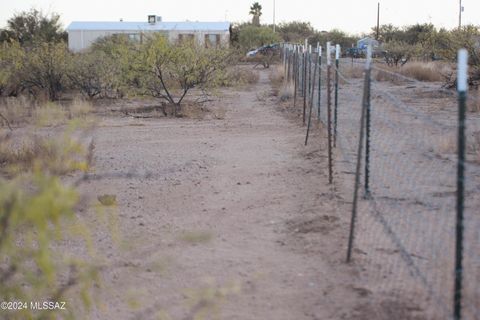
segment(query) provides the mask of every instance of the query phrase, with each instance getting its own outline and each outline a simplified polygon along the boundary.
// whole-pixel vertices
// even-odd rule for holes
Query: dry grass
[[[473,99],[470,99],[469,103],[468,104],[468,110],[471,112],[480,112],[480,86],[479,86],[476,91],[476,94],[473,94]]]
[[[388,70],[389,72],[384,71],[377,69],[372,72],[372,75],[375,80],[379,82],[390,82],[396,84],[401,84],[405,81],[402,78],[391,73],[390,72],[395,72],[399,73],[398,69],[394,69]],[[382,68],[386,68],[383,65]]]
[[[282,88],[279,93],[280,99],[282,101],[286,101],[292,99],[294,96],[294,85],[291,83],[288,84],[284,85],[283,84]]]
[[[440,137],[439,136],[440,141],[435,149],[436,152],[441,155],[450,154],[454,154],[457,150],[457,146],[456,148],[457,142],[457,138],[455,134],[451,134]]]
[[[33,114],[34,123],[40,127],[55,126],[63,124],[66,122],[68,115],[67,110],[62,106],[54,103],[48,102],[50,103],[38,107],[34,109]]]
[[[364,67],[360,65],[356,64],[352,65],[352,64],[347,65],[343,66],[341,72],[345,74],[346,77],[358,79],[364,77]]]
[[[283,101],[287,100],[293,97],[293,85],[285,83],[284,69],[282,65],[275,65],[271,70],[269,77],[272,87],[272,95],[278,97]]]
[[[380,68],[386,71],[376,70],[374,76],[377,81],[389,81],[395,83],[399,83],[405,80],[400,76],[402,76],[424,82],[440,82],[445,81],[445,74],[448,74],[451,70],[451,66],[448,64],[440,62],[410,62],[401,67],[389,67],[384,65]],[[392,73],[400,74],[399,77]]]
[[[467,138],[467,152],[473,154],[473,161],[480,164],[480,131],[476,131],[478,132],[473,132],[471,136]]]
[[[87,101],[79,99],[75,99],[70,103],[63,104],[50,102],[40,104],[24,96],[14,98],[7,98],[0,100],[0,114],[4,117],[0,117],[0,127],[6,127],[9,125],[14,128],[24,125],[31,124],[41,127],[56,126],[64,124],[72,119],[79,119],[86,120],[93,110],[92,105]]]
[[[235,66],[228,69],[225,74],[220,81],[220,85],[224,87],[232,87],[248,85],[255,84],[259,81],[259,74],[249,66]]]
[[[0,100],[0,113],[6,119],[0,118],[0,126],[5,127],[7,126],[7,120],[10,125],[14,127],[22,125],[28,123],[32,117],[33,111],[37,104],[27,98],[22,96],[18,98],[4,98]]]
[[[446,65],[434,62],[425,63],[419,62],[411,62],[400,68],[400,73],[408,77],[414,78],[419,81],[430,82],[440,82],[444,80],[445,66]]]
[[[66,136],[62,136],[54,138],[50,137],[30,136],[22,137],[22,140],[16,141],[10,136],[3,137],[0,141],[0,172],[6,175],[13,176],[28,171],[37,169],[57,175],[63,175],[78,170],[88,170],[88,154],[79,143]]]
[[[72,104],[70,105],[68,109],[69,113],[69,118],[71,119],[80,118],[84,119],[93,112],[93,108],[91,103],[81,99],[76,98],[78,99],[73,100]]]
[[[271,68],[272,72],[269,74],[269,78],[273,87],[275,88],[279,88],[283,85],[285,80],[284,73],[284,69],[282,65],[276,65]]]
[[[467,135],[466,140],[466,151],[467,155],[472,155],[472,161],[476,163],[480,163],[480,131],[477,131]],[[441,137],[440,143],[437,145],[436,152],[441,155],[452,155],[457,153],[457,134],[452,134]]]

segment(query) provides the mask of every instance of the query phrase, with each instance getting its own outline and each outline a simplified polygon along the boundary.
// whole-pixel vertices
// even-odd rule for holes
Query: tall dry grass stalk
[[[83,119],[93,112],[93,108],[91,103],[83,99],[76,98],[69,107],[68,109],[69,113],[69,117],[70,119],[81,118]]]
[[[259,78],[258,72],[250,68],[250,66],[246,67],[239,66],[235,66],[228,69],[220,80],[220,86],[227,87],[234,87],[239,86],[256,84],[258,82]]]
[[[375,80],[380,81],[401,82],[405,80],[400,76],[396,76],[395,73],[420,81],[427,82],[441,82],[445,81],[445,75],[451,73],[452,67],[448,63],[440,62],[420,62],[414,61],[406,64],[406,65],[399,67],[390,67],[383,65],[379,68],[385,70],[385,73],[381,70],[376,70],[375,75]]]
[[[12,126],[18,126],[29,122],[29,119],[31,119],[33,112],[37,104],[33,101],[29,100],[27,97],[22,96],[17,98],[10,97],[8,98],[4,98],[0,100],[0,113],[4,118],[0,118],[0,126],[6,127],[7,122]]]
[[[86,120],[93,111],[91,103],[81,99],[75,99],[69,104],[63,105],[59,103],[50,102],[40,103],[23,96],[19,97],[5,98],[0,100],[0,127],[7,127],[9,124],[12,128],[24,125],[31,124],[41,127],[62,125],[73,119],[77,119]]]
[[[411,62],[400,68],[400,73],[408,77],[414,78],[419,81],[432,82],[439,82],[445,80],[443,75],[446,71],[446,65],[441,63],[433,62],[424,63],[422,62]]]
[[[345,74],[347,77],[356,79],[363,78],[364,72],[364,67],[360,65],[357,64],[353,64],[353,65],[349,63],[350,64],[345,64],[342,68],[341,72]]]

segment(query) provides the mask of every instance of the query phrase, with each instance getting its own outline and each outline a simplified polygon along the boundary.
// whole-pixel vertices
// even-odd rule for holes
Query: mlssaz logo
[[[47,301],[39,302],[41,301],[37,301],[35,302],[31,302],[30,309],[33,310],[66,310],[65,303],[66,302],[59,302]]]

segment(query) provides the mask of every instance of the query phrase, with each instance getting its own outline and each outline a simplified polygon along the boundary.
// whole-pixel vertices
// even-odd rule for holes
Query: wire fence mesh
[[[453,318],[456,238],[456,201],[458,113],[456,92],[442,88],[439,83],[424,83],[387,69],[380,65],[373,65],[371,81],[370,123],[367,127],[369,148],[363,148],[360,178],[362,185],[358,205],[353,256],[354,262],[363,267],[360,278],[369,279],[361,284],[369,290],[388,297],[383,305],[371,305],[369,310],[382,319],[389,304],[397,304],[409,312],[417,312],[430,319]],[[356,167],[364,90],[363,66],[348,59],[339,59],[337,63],[325,64],[329,49],[319,60],[319,47],[311,53],[302,46],[287,45],[284,49],[285,63],[296,64],[285,68],[294,70],[286,80],[295,84],[295,79],[304,86],[297,86],[298,94],[307,100],[306,105],[312,107],[313,114],[334,137],[336,147],[332,156],[332,170],[338,175],[346,176],[342,189],[353,196],[353,186]],[[480,210],[480,116],[477,99],[473,98],[469,102],[466,125],[465,198],[462,305],[463,319],[480,319]],[[332,102],[332,92],[338,87],[338,101]],[[320,62],[316,68],[310,61]],[[317,74],[317,80],[312,79],[311,74]],[[364,189],[367,180],[369,193]],[[329,84],[328,73],[332,78]]]

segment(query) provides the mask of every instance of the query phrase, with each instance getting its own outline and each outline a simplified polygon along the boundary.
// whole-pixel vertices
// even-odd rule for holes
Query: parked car
[[[251,49],[251,50],[247,52],[246,56],[249,57],[253,57],[260,53],[261,54],[267,54],[271,52],[274,52],[280,48],[280,45],[278,44],[268,44],[270,45],[265,45],[255,49]]]
[[[364,51],[359,48],[355,47],[351,48],[348,48],[346,51],[346,56],[349,57],[356,58],[360,58],[364,57]]]

